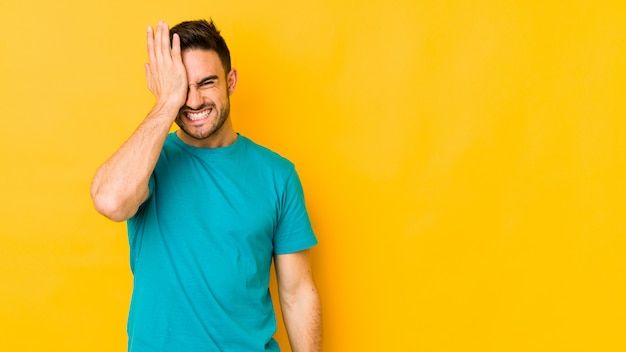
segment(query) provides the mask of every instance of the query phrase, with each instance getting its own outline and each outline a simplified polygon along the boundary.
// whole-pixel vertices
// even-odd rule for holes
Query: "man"
[[[310,269],[308,249],[317,243],[304,204],[301,185],[292,163],[234,131],[229,114],[229,98],[236,86],[238,74],[231,64],[227,45],[212,21],[186,21],[170,29],[162,22],[147,31],[148,62],[145,66],[148,86],[157,100],[151,111],[126,142],[99,168],[92,183],[91,194],[97,211],[115,221],[127,221],[134,286],[128,322],[128,349],[133,352],[154,351],[180,352],[209,351],[280,351],[274,337],[276,322],[268,287],[272,258],[275,265],[281,307],[292,351],[319,351],[321,330],[320,302]],[[176,132],[169,133],[173,121],[180,127]]]

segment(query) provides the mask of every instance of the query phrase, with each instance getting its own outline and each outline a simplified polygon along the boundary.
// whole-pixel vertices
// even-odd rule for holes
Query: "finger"
[[[178,62],[178,61],[182,61],[181,55],[180,38],[179,36],[176,32],[172,37],[172,49],[171,54],[173,59]]]
[[[163,27],[162,21],[159,21],[155,30],[154,44],[155,50],[155,56],[157,67],[158,67],[163,60],[163,50],[161,42],[162,42],[162,25]]]
[[[149,60],[149,62],[153,63],[155,62],[155,58],[154,37],[154,31],[151,25],[147,29],[147,49]]]
[[[164,22],[160,22],[160,27],[159,34],[160,34],[158,38],[160,47],[161,62],[165,63],[169,63],[171,59],[171,50],[169,36],[169,30],[168,25]]]

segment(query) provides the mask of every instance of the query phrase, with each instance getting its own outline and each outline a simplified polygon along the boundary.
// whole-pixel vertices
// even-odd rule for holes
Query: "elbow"
[[[298,302],[298,297],[295,293],[289,292],[279,291],[279,295],[281,304],[284,310],[285,309],[289,309],[295,306]]]
[[[121,222],[126,220],[132,216],[129,211],[127,211],[120,200],[115,197],[111,195],[105,194],[96,186],[92,185],[91,192],[91,196],[95,209],[101,214],[113,221],[117,222]]]
[[[279,290],[279,294],[281,303],[285,309],[292,309],[305,302],[312,305],[319,305],[319,295],[316,287],[312,282],[308,282],[310,283],[300,285],[297,289],[291,290]]]

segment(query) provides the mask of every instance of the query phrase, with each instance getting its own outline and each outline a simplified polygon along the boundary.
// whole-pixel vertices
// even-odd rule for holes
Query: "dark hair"
[[[174,33],[179,34],[181,46],[181,51],[188,49],[196,49],[211,50],[215,51],[220,59],[226,75],[230,72],[231,68],[230,52],[225,41],[218,30],[215,26],[212,19],[208,22],[202,18],[202,20],[188,21],[182,22],[170,29],[170,39],[172,39]]]

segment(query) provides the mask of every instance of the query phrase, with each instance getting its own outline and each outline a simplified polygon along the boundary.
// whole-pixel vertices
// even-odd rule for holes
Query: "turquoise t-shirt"
[[[273,255],[292,253],[312,247],[317,243],[305,206],[301,184],[293,164],[277,154],[240,135],[232,146],[212,149],[197,148],[184,143],[172,132],[167,138],[150,181],[150,195],[133,218],[128,220],[131,270],[134,276],[134,287],[128,321],[128,350],[133,352],[212,351],[280,351],[274,337],[276,321],[268,286]]]

